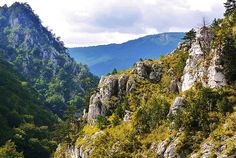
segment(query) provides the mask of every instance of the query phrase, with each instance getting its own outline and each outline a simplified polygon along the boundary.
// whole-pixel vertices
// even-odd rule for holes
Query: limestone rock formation
[[[173,80],[170,82],[169,89],[170,92],[173,93],[179,92],[180,84],[180,82],[176,79],[174,80]]]
[[[110,104],[109,106],[108,103],[111,103],[112,97],[123,98],[121,97],[133,91],[136,86],[136,82],[135,79],[136,75],[139,79],[147,79],[151,81],[152,82],[156,82],[160,81],[162,74],[162,70],[161,63],[154,63],[147,60],[148,61],[140,61],[135,64],[133,74],[131,75],[124,74],[120,76],[112,75],[106,76],[101,78],[97,89],[97,92],[91,96],[90,101],[89,109],[88,111],[87,120],[90,124],[94,124],[96,121],[96,116],[101,115],[105,116],[107,111],[112,109],[113,108]]]
[[[152,64],[151,62],[147,61],[140,61],[136,63],[134,69],[135,67],[134,73],[137,74],[138,77],[144,79],[148,79],[154,82],[156,82],[160,81],[162,74],[162,69],[161,64]]]
[[[212,40],[213,35],[212,34],[208,28],[202,28],[197,31],[197,32],[195,41],[189,51],[189,58],[187,59],[182,78],[182,86],[181,90],[184,91],[189,89],[195,84],[193,83],[200,82],[205,87],[210,87],[212,88],[226,85],[226,80],[221,70],[222,70],[222,66],[219,61],[220,59],[220,52],[217,48],[216,50],[210,49],[210,44]],[[206,59],[206,56],[211,57],[210,59]]]
[[[154,143],[151,145],[150,150],[151,150],[156,153],[156,157],[159,158],[172,158],[181,157],[181,155],[176,152],[176,149],[178,145],[180,138],[181,132],[179,132],[175,135],[170,137],[171,138],[166,138],[166,139],[158,143],[159,144]]]
[[[121,96],[125,94],[126,90],[126,85],[129,78],[129,76],[124,74],[123,76],[122,74],[118,81],[119,96]]]
[[[185,99],[182,97],[176,97],[175,101],[174,102],[171,106],[169,112],[168,116],[169,114],[169,116],[172,115],[176,115],[177,110],[181,110],[183,104]]]
[[[101,78],[101,79],[98,86],[98,92],[91,96],[90,101],[89,109],[87,119],[89,123],[93,124],[96,119],[97,115],[105,115],[107,106],[106,105],[110,98],[118,94],[118,80],[112,75],[110,75],[106,78]]]
[[[132,91],[135,87],[135,80],[133,76],[130,76],[126,84],[126,91],[127,93]]]
[[[109,76],[101,78],[98,87],[97,92],[91,96],[90,101],[89,109],[88,111],[87,120],[90,124],[94,124],[98,115],[102,115],[105,116],[107,111],[108,110],[113,108],[112,106],[108,105],[113,96],[119,98],[128,93],[135,87],[135,80],[133,76],[123,75],[120,76],[118,80],[115,76],[116,75],[109,75]]]
[[[131,117],[131,112],[129,110],[125,110],[125,115],[123,120],[126,121],[124,122],[130,121]]]

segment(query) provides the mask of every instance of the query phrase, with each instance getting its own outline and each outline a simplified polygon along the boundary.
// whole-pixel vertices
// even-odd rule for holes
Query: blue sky
[[[175,32],[180,31],[188,31],[189,29],[201,26],[202,17],[205,17],[209,23],[215,18],[219,18],[223,16],[224,9],[223,4],[224,0],[173,0],[169,1],[165,0],[17,0],[21,2],[27,2],[40,17],[44,26],[48,26],[58,37],[59,35],[68,47],[77,46],[86,46],[113,43],[120,43],[146,35],[173,31]],[[14,0],[0,0],[0,6],[5,4],[10,5],[16,1]]]

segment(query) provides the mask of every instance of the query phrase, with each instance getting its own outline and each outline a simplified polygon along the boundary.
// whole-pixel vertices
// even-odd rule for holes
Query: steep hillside
[[[17,77],[21,75],[19,75],[13,65],[6,62],[0,59],[0,110],[0,122],[1,126],[0,131],[0,146],[3,145],[7,140],[11,140],[15,143],[16,147],[19,152],[23,152],[25,158],[33,158],[50,157],[50,155],[55,149],[57,144],[53,141],[51,141],[50,134],[55,123],[57,123],[57,118],[50,112],[46,109],[45,104],[42,100],[40,95],[32,88],[30,86],[22,77]],[[12,157],[16,158],[15,157],[12,150],[8,151],[9,155],[3,153],[10,149],[9,147],[4,150],[0,147],[0,157],[6,157],[12,154]],[[12,143],[7,142],[8,145]]]
[[[60,38],[56,38],[50,31],[42,25],[38,16],[34,14],[34,13],[28,4],[16,3],[9,7],[6,6],[0,7],[0,53],[2,58],[14,64],[18,69],[18,71],[22,73],[34,88],[46,98],[49,108],[53,110],[56,114],[62,115],[67,103],[69,105],[73,104],[80,108],[81,108],[82,104],[86,99],[85,97],[97,83],[98,78],[93,75],[88,71],[87,67],[81,64],[77,64],[69,55]]]
[[[169,52],[176,48],[178,44],[182,39],[185,33],[174,33],[164,33],[155,35],[151,35],[147,36],[120,44],[113,44],[97,46],[87,47],[69,48],[69,52],[72,57],[77,61],[88,65],[89,69],[94,73],[100,76],[105,75],[110,72],[115,68],[119,70],[126,69],[130,67],[141,58],[146,59],[154,59],[158,58],[162,55],[164,55]]]
[[[142,158],[151,157],[165,158],[188,157],[195,158],[199,157],[203,158],[210,157],[236,157],[236,80],[235,76],[236,70],[236,11],[235,7],[223,19],[215,20],[211,26],[203,26],[196,31],[192,30],[186,34],[184,42],[180,44],[176,50],[158,60],[143,60],[139,61],[131,68],[116,74],[105,76],[100,81],[97,90],[91,97],[88,111],[83,116],[84,122],[80,123],[81,129],[73,143],[68,146],[67,142],[60,144],[54,156],[58,158],[65,157],[71,158],[83,157],[81,158],[96,157],[138,157]]]

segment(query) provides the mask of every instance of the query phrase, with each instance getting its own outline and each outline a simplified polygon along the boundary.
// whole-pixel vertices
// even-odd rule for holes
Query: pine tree
[[[111,74],[117,74],[117,72],[118,72],[116,68],[114,68]]]
[[[236,7],[236,0],[226,0],[228,1],[224,3],[225,9],[226,7],[225,15],[227,15],[231,14],[231,13]]]
[[[188,32],[187,32],[183,38],[184,41],[188,43],[191,48],[191,46],[196,36],[196,31],[193,29],[192,29]]]
[[[7,140],[6,144],[0,147],[0,157],[3,158],[22,158],[24,157],[22,152],[20,153],[16,150],[16,146],[14,142],[8,141]]]
[[[65,112],[65,118],[67,119],[66,122],[67,124],[66,125],[68,128],[67,135],[68,133],[66,141],[70,143],[72,142],[72,144],[74,143],[77,137],[77,134],[79,134],[79,126],[78,117],[77,115],[79,111],[77,110],[76,106],[74,106],[70,105]]]

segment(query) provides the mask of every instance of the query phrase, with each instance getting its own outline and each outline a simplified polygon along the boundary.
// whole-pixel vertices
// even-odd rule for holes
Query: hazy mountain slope
[[[62,42],[43,26],[38,16],[34,14],[34,13],[28,4],[16,3],[9,7],[5,6],[0,8],[0,53],[3,59],[12,62],[25,77],[37,90],[39,92],[44,95],[50,108],[56,113],[61,115],[67,104],[72,104],[81,107],[83,102],[85,102],[85,97],[97,83],[98,78],[93,75],[84,65],[76,63],[69,55]]]
[[[100,76],[112,71],[113,68],[117,68],[119,70],[126,69],[130,67],[137,61],[141,58],[145,59],[146,58],[154,59],[159,57],[171,51],[177,47],[178,43],[183,39],[184,33],[173,33],[164,33],[155,35],[151,35],[147,36],[120,44],[114,44],[95,46],[87,47],[69,48],[69,52],[72,57],[77,61],[88,65],[89,69],[94,73]]]

